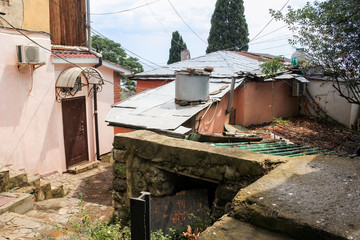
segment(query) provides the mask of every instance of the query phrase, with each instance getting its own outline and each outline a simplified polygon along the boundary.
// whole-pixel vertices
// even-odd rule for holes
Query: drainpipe
[[[95,83],[93,86],[94,104],[94,118],[95,136],[96,152],[96,156],[97,160],[101,161],[100,155],[99,138],[98,120],[97,103],[97,86]],[[102,65],[102,57],[99,58],[99,63],[93,66],[94,68],[98,68],[99,67]]]
[[[231,87],[230,92],[229,100],[227,109],[226,110],[226,114],[232,113],[231,112],[231,108],[234,92],[235,83],[236,79],[239,76],[236,74],[235,73],[232,77]]]
[[[91,30],[90,13],[90,0],[87,0],[86,3],[87,20],[88,36],[88,41],[87,43],[89,51],[91,51],[92,42],[91,39]]]

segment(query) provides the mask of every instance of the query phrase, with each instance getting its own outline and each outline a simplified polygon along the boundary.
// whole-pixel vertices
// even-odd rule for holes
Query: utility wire
[[[265,29],[274,19],[274,17],[271,18],[271,19],[263,28],[255,37],[250,40],[250,42],[256,39],[256,37],[258,37]],[[290,1],[291,0],[288,0],[283,6],[280,10],[280,13]]]
[[[208,43],[205,41],[192,29],[180,15],[174,6],[171,2],[172,1],[168,0],[169,3],[177,15],[190,30],[203,42],[206,44]]]
[[[183,45],[177,41],[173,39],[171,35],[166,29],[162,23],[156,16],[152,10],[149,4],[148,3],[148,7],[150,11],[153,16],[158,22],[162,27],[163,29],[168,35],[174,43],[175,43],[179,46],[184,50],[188,49]],[[146,0],[145,0],[146,2],[148,1]]]
[[[122,13],[134,10],[142,7],[147,6],[154,3],[161,1],[162,0],[158,0],[148,3],[132,8],[119,11],[112,12],[100,13],[91,13],[91,15],[109,15]]]

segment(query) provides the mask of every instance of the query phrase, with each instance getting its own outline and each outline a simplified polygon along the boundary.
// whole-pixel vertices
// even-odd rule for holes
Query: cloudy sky
[[[133,53],[141,56],[140,61],[146,70],[165,65],[168,59],[171,40],[171,33],[176,30],[180,32],[191,54],[192,58],[204,55],[207,47],[207,40],[211,26],[210,22],[215,6],[216,0],[104,0],[91,0],[91,16],[92,26],[94,30],[119,43],[126,49],[132,52],[127,52],[130,56],[134,56]],[[287,44],[287,40],[291,35],[284,23],[273,20],[257,38],[250,43],[249,51],[267,53],[289,57],[296,50]],[[244,0],[245,15],[250,35],[250,39],[254,38],[265,26],[271,19],[269,9],[280,10],[288,0]],[[288,4],[295,8],[304,6],[307,0],[290,0]],[[96,15],[103,13],[112,13],[114,12],[122,12],[114,14]],[[174,9],[179,13],[180,17],[176,14]],[[286,6],[282,12],[286,12]],[[189,27],[182,21],[184,20],[189,26]]]

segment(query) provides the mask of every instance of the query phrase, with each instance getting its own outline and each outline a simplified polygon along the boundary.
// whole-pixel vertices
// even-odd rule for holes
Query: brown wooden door
[[[85,97],[78,97],[80,98],[62,99],[62,106],[63,118],[64,134],[65,148],[66,160],[67,168],[74,165],[88,160],[88,152],[87,135],[86,112]]]

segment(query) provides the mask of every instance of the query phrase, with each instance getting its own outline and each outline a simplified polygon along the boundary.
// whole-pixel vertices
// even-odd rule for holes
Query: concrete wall
[[[220,216],[224,213],[226,204],[230,202],[239,189],[253,182],[264,174],[273,165],[287,160],[287,158],[267,155],[263,155],[238,149],[233,149],[216,147],[196,142],[168,137],[151,132],[142,130],[129,133],[117,134],[114,139],[114,145],[113,156],[115,161],[113,167],[114,177],[114,206],[117,214],[120,214],[122,205],[124,204],[124,198],[134,197],[138,197],[141,191],[148,191],[155,197],[161,197],[175,194],[175,180],[172,173],[181,175],[207,182],[217,183],[213,208],[213,214]]]
[[[324,115],[320,109],[324,110],[324,112],[332,118],[346,127],[351,128],[352,124],[356,123],[359,116],[359,105],[353,104],[348,103],[347,100],[339,96],[338,92],[336,90],[332,85],[332,81],[311,80],[307,85],[307,88],[313,100],[312,101],[307,93],[307,100],[304,104],[304,108],[302,110],[304,114],[309,114],[316,116],[322,116]]]

